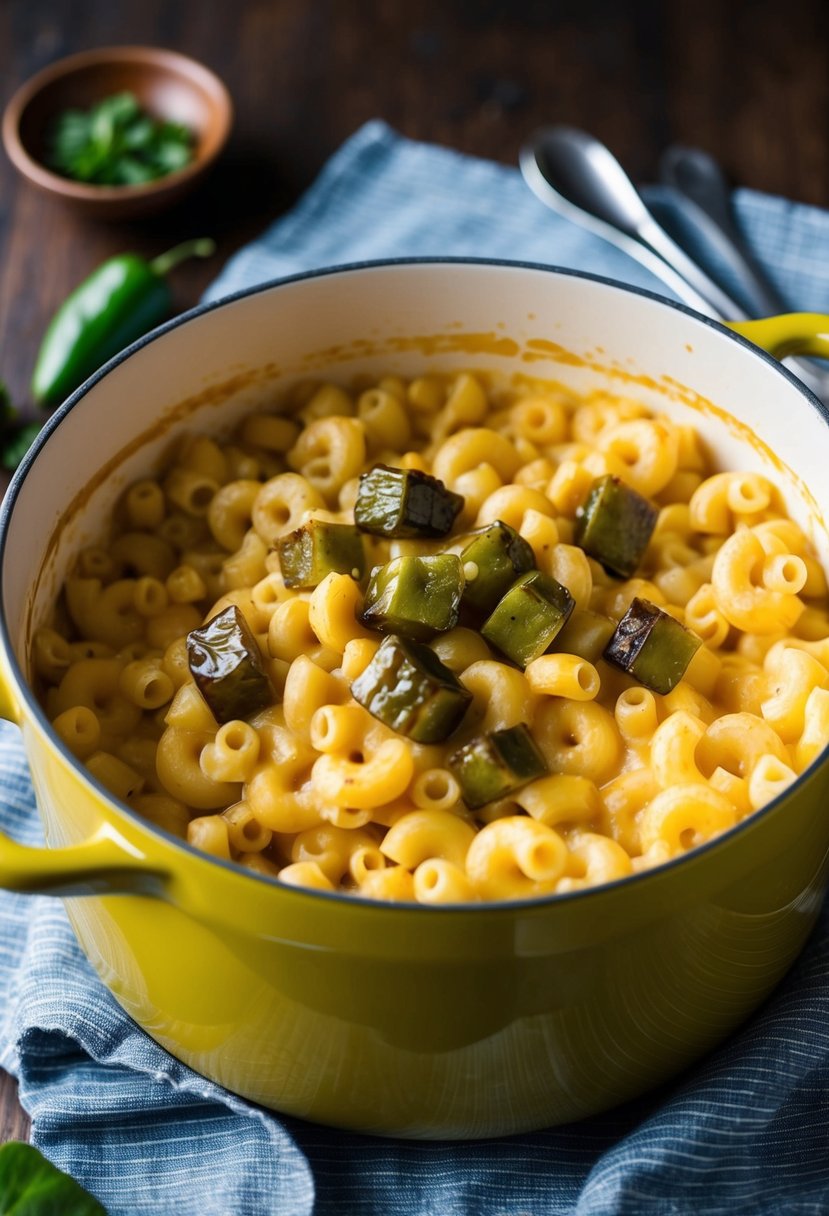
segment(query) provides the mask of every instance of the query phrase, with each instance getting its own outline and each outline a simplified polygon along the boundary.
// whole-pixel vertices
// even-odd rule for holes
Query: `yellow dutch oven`
[[[739,1025],[783,976],[811,931],[827,884],[829,767],[826,752],[775,802],[684,859],[598,889],[539,901],[441,908],[383,904],[291,888],[200,854],[119,804],[74,760],[52,731],[27,682],[31,637],[49,615],[77,548],[105,536],[113,505],[125,486],[158,464],[177,436],[190,429],[219,432],[297,379],[479,368],[519,382],[538,379],[632,396],[696,426],[727,468],[764,470],[783,487],[789,513],[809,530],[824,565],[829,566],[828,412],[771,355],[785,351],[829,355],[829,319],[802,315],[729,329],[644,292],[564,271],[472,260],[362,265],[285,280],[189,313],[130,348],[80,389],[53,418],[9,489],[2,517],[2,713],[22,730],[46,835],[47,849],[28,849],[0,836],[0,887],[62,896],[81,946],[122,1007],[161,1045],[198,1071],[258,1103],[317,1121],[369,1132],[415,1137],[492,1137],[574,1120],[619,1103],[678,1073]]]

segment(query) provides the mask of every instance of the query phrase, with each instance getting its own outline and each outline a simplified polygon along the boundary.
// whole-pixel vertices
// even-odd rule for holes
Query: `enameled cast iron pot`
[[[27,850],[0,836],[0,887],[61,895],[83,949],[125,1010],[173,1055],[232,1090],[279,1110],[347,1128],[412,1137],[490,1137],[576,1119],[632,1097],[683,1069],[741,1023],[789,968],[814,922],[827,881],[829,766],[826,752],[780,799],[687,858],[592,891],[532,902],[437,908],[381,904],[291,888],[202,855],[116,802],[60,744],[27,684],[31,634],[47,617],[76,550],[104,536],[112,505],[125,486],[157,465],[178,435],[190,429],[218,431],[298,378],[475,367],[634,396],[698,427],[726,467],[764,470],[785,486],[788,509],[810,532],[827,564],[829,426],[825,409],[766,352],[725,328],[648,294],[576,274],[513,264],[439,261],[358,266],[286,280],[189,313],[132,347],[81,388],[51,421],[7,493],[2,520],[2,713],[22,729],[49,847]],[[775,352],[827,353],[828,318],[797,316],[745,330]]]

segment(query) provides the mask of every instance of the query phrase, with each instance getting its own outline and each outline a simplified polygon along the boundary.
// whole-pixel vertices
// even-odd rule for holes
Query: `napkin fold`
[[[720,1049],[676,1082],[631,1104],[571,1126],[481,1143],[409,1142],[346,1134],[263,1111],[199,1076],[162,1050],[127,1017],[99,981],[78,946],[59,901],[0,892],[0,1064],[19,1078],[21,1101],[33,1118],[33,1142],[98,1197],[113,1216],[562,1216],[644,1216],[701,1211],[710,1216],[808,1214],[829,1211],[829,914],[825,911],[800,960],[764,1007]],[[376,120],[361,128],[334,156],[297,206],[231,260],[205,297],[214,300],[249,285],[320,266],[386,257],[466,254],[560,265],[590,271],[671,294],[628,256],[548,211],[530,194],[516,170],[404,139]],[[736,216],[751,249],[792,309],[829,312],[829,239],[829,213],[741,189],[734,196]],[[25,844],[43,841],[17,729],[2,723],[0,730],[0,828]],[[651,196],[681,226],[682,206],[661,189]],[[717,271],[709,252],[698,245],[697,255]]]

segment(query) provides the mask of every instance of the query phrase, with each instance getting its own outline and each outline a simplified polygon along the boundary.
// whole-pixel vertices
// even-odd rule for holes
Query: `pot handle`
[[[727,323],[727,327],[765,350],[774,357],[780,359],[793,355],[829,358],[829,316],[815,313],[790,313],[762,319]]]
[[[82,844],[57,849],[23,846],[0,832],[0,888],[24,894],[42,894],[65,897],[76,896],[125,894],[160,895],[168,875],[151,865],[147,858],[106,826],[97,836]]]
[[[20,893],[62,896],[94,895],[127,893],[158,894],[166,875],[151,866],[146,857],[115,833],[111,827],[104,825],[98,834],[83,844],[55,849],[24,846],[0,832],[0,888]],[[0,718],[20,725],[19,707],[11,691],[12,682],[0,667]]]

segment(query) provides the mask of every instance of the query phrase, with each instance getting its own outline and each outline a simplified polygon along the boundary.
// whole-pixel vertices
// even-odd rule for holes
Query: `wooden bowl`
[[[101,48],[73,55],[48,66],[20,87],[6,107],[2,124],[3,143],[15,167],[35,186],[87,216],[120,220],[158,211],[176,202],[194,187],[217,158],[227,140],[232,123],[232,104],[228,91],[216,75],[196,61],[173,51],[149,47],[128,46]],[[48,128],[60,113],[69,108],[88,109],[108,96],[123,91],[133,92],[143,107],[154,116],[185,124],[195,135],[194,158],[185,168],[148,183],[132,186],[106,186],[84,183],[62,176],[46,166]]]

